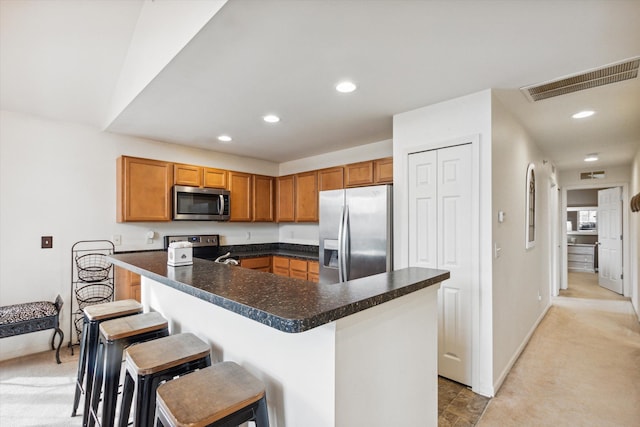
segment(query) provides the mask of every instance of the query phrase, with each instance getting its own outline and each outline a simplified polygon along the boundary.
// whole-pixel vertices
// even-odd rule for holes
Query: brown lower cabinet
[[[115,268],[115,300],[134,299],[141,303],[141,276],[121,267],[114,266]]]
[[[319,266],[317,261],[309,261],[279,256],[274,256],[272,264],[273,268],[272,272],[277,275],[305,280],[317,283],[319,278],[318,274]]]
[[[251,258],[240,259],[240,266],[242,267],[264,272],[271,272],[271,256],[267,256],[263,257]]]
[[[319,262],[317,261],[309,261],[307,262],[308,266],[308,276],[307,280],[313,282],[318,283],[319,281]]]
[[[290,259],[286,257],[277,256],[273,256],[272,260],[272,272],[277,275],[288,277],[290,276]]]

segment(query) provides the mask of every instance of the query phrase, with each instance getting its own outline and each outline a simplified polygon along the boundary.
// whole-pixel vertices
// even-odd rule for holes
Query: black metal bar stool
[[[269,425],[264,384],[243,368],[233,362],[222,362],[160,385],[157,389],[156,398],[156,426],[171,427],[211,427],[236,426],[248,421],[254,421],[257,427],[265,427]]]
[[[210,346],[191,333],[182,333],[134,345],[125,350],[125,363],[126,371],[119,422],[119,427],[127,427],[134,391],[136,391],[134,427],[144,427],[152,425],[154,419],[156,392],[158,385],[163,381],[170,380],[177,376],[186,374],[195,370],[204,368],[211,365]]]
[[[102,416],[99,424],[104,427],[110,427],[114,425],[115,412],[124,347],[137,343],[168,336],[169,332],[167,320],[157,312],[150,312],[102,322],[99,327],[100,333],[100,344],[96,361],[95,376],[92,394],[88,425],[90,427],[99,420],[98,409],[102,395]]]
[[[99,334],[99,324],[104,321],[108,320],[132,315],[142,313],[143,309],[142,305],[133,299],[129,299],[93,305],[85,307],[83,311],[83,325],[80,346],[77,377],[72,416],[76,416],[81,394],[85,393],[85,399],[83,415],[83,426],[86,426],[88,419],[88,410],[90,405],[91,389],[93,385],[95,361],[98,346]]]

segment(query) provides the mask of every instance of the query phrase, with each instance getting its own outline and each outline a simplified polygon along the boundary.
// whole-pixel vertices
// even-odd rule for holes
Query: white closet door
[[[623,294],[622,273],[622,234],[621,187],[617,187],[609,189],[598,191],[598,215],[597,219],[598,235],[598,251],[599,285],[619,294]]]
[[[426,151],[409,156],[409,246],[409,262],[410,266],[429,268],[437,268],[437,239],[436,235],[437,217],[436,205],[437,189],[437,158],[436,151]]]
[[[471,385],[471,248],[469,241],[471,230],[471,144],[435,150],[409,155],[409,208],[410,265],[415,266],[445,269],[451,271],[451,278],[443,282],[438,294],[439,316],[439,341],[438,345],[439,361],[439,374],[464,384]]]

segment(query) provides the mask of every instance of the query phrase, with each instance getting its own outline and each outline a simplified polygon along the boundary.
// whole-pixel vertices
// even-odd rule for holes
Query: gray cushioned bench
[[[56,360],[59,365],[61,363],[59,353],[64,337],[63,331],[59,328],[59,316],[63,303],[62,299],[59,294],[54,302],[43,301],[3,306],[0,307],[0,338],[8,337],[50,329],[55,329],[51,342],[51,348],[56,350]],[[60,334],[60,340],[56,349],[54,346],[54,342],[56,334]]]

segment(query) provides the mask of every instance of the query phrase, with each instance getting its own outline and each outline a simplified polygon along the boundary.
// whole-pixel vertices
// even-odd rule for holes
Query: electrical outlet
[[[121,235],[113,235],[112,237],[112,241],[115,246],[118,246],[122,244],[122,242]]]
[[[41,239],[41,248],[52,248],[53,246],[53,237],[51,236],[42,236]]]

